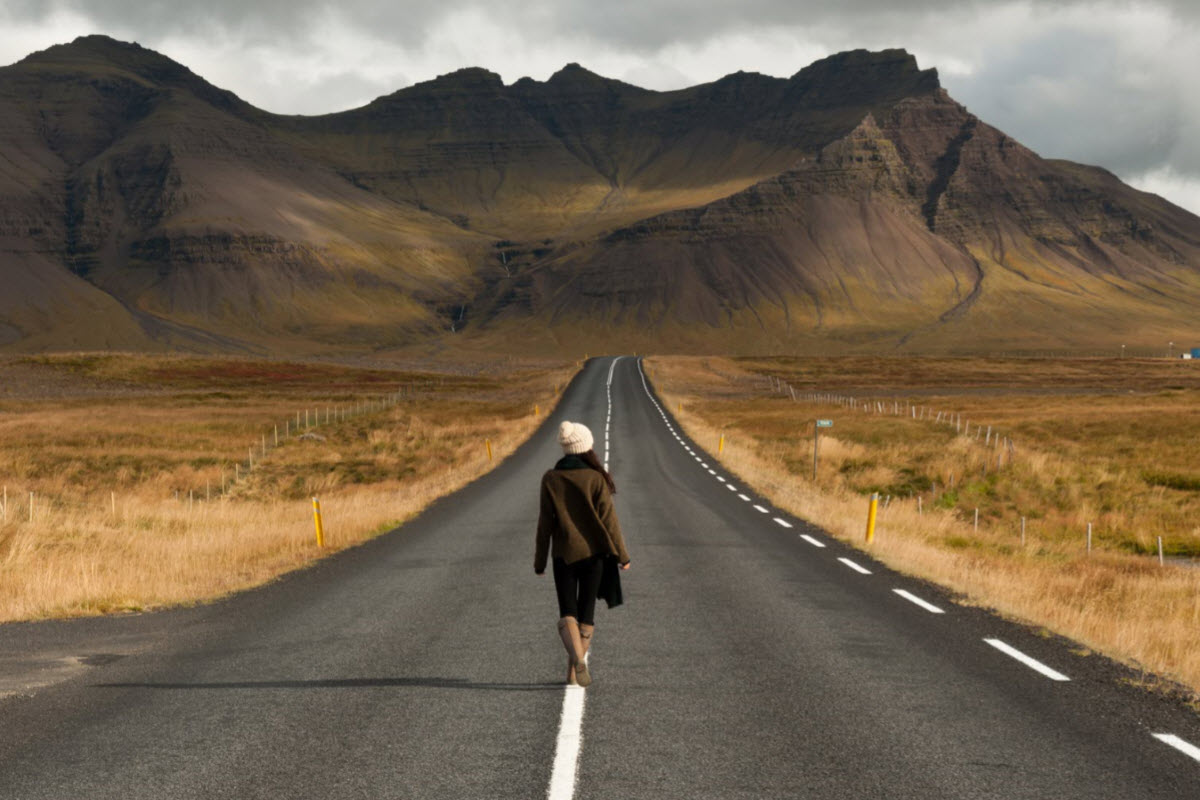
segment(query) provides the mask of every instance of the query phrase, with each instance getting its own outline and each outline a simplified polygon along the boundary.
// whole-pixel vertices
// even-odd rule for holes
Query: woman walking
[[[552,556],[552,568],[560,615],[558,630],[568,656],[567,683],[586,687],[592,682],[585,659],[594,629],[594,611],[602,581],[610,585],[606,594],[610,606],[620,602],[616,568],[628,570],[630,562],[612,501],[615,485],[593,450],[592,432],[582,424],[565,421],[560,424],[559,441],[565,455],[542,477],[539,519],[536,538],[535,574],[544,574],[548,554]],[[605,580],[606,566],[610,577]]]

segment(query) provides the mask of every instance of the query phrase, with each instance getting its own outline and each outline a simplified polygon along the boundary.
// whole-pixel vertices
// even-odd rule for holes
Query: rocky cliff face
[[[312,118],[280,117],[260,112],[157,53],[100,37],[87,37],[0,70],[0,274],[15,290],[0,300],[0,347],[100,346],[296,350],[390,346],[436,339],[482,347],[565,349],[584,336],[606,335],[616,346],[735,351],[888,348],[928,351],[1092,347],[1111,337],[1182,337],[1200,294],[1200,219],[1157,198],[1134,191],[1103,170],[1041,158],[968,112],[904,51],[846,52],[821,60],[786,79],[744,73],[676,92],[651,92],[569,65],[543,83],[524,78],[509,86],[484,69],[467,69],[390,94],[354,111]]]

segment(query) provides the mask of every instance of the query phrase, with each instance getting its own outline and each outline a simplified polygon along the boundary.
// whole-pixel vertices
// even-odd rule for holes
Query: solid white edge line
[[[838,560],[853,570],[864,575],[871,575],[872,572],[851,560],[844,557],[839,557]]]
[[[1176,749],[1200,763],[1200,748],[1173,734],[1156,733],[1152,736],[1160,741]]]
[[[1000,640],[992,638],[984,638],[985,642],[993,647],[1041,674],[1053,680],[1060,681],[1069,681],[1070,679],[1065,675],[1047,666]]]
[[[582,724],[586,693],[582,686],[566,686],[550,783],[548,787],[546,797],[550,800],[570,800],[574,796],[578,770],[578,760],[582,742]]]
[[[782,527],[789,529],[793,527],[790,523],[783,519],[779,517],[774,517],[772,520]]]
[[[825,548],[826,546],[824,543],[807,534],[800,534],[801,538],[803,539],[811,545],[818,548]]]
[[[753,508],[761,513],[769,513],[767,509],[759,505],[755,504]]]
[[[944,610],[903,589],[893,589],[894,593],[931,613],[938,614],[945,614]]]
[[[738,497],[742,500],[748,502],[752,499],[744,494],[738,494]]]

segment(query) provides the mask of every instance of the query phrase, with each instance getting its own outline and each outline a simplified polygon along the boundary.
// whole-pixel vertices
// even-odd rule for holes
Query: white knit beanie
[[[584,424],[564,421],[560,424],[559,433],[559,442],[566,454],[582,454],[592,449],[594,441],[592,433]]]

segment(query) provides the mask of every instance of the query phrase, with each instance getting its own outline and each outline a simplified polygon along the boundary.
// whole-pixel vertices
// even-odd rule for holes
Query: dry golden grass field
[[[0,621],[137,610],[209,599],[249,587],[394,527],[432,501],[481,475],[524,441],[554,404],[576,367],[560,361],[463,366],[456,371],[406,370],[211,358],[111,355],[66,355],[0,359],[0,481],[4,493],[0,526]],[[326,539],[323,552],[316,547],[311,497],[321,500]],[[495,460],[489,460],[485,440],[491,441]]]
[[[949,586],[964,600],[1046,628],[1145,670],[1146,682],[1168,690],[1200,687],[1200,363],[1159,359],[1058,359],[710,358],[648,358],[650,377],[690,435],[714,454],[724,434],[723,464],[783,508],[825,528],[902,571]],[[868,495],[881,493],[876,541],[864,543]],[[817,478],[812,478],[814,419],[832,419],[833,427],[822,432]],[[1161,536],[1165,563],[1157,557]]]

